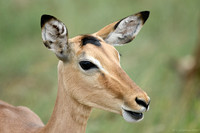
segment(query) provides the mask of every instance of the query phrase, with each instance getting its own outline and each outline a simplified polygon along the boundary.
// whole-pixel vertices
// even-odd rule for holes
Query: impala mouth
[[[122,115],[124,119],[128,122],[137,122],[142,120],[143,118],[143,113],[139,112],[138,112],[127,110],[123,108],[122,109]]]

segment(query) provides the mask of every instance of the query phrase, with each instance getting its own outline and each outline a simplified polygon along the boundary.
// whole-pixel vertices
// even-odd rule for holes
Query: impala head
[[[60,21],[54,17],[49,15],[43,15],[41,19],[42,37],[44,45],[49,49],[53,51],[60,60],[58,67],[59,73],[59,80],[62,80],[64,87],[66,93],[80,103],[87,106],[99,108],[113,112],[121,114],[126,121],[131,122],[140,121],[143,117],[143,112],[147,111],[149,107],[150,99],[144,91],[135,84],[123,70],[120,65],[120,57],[118,51],[113,47],[117,45],[122,45],[129,42],[133,40],[140,30],[147,19],[149,15],[149,11],[145,11],[127,17],[119,21],[110,24],[94,34],[77,36],[71,39],[68,39],[68,31],[64,24]]]

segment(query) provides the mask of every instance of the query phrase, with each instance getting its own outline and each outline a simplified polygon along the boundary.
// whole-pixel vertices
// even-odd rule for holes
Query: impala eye
[[[98,68],[96,65],[89,61],[80,61],[79,63],[82,69],[85,70],[93,69]]]

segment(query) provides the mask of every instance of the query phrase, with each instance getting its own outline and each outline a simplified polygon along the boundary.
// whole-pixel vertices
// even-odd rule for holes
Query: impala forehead
[[[108,44],[102,39],[100,37],[94,36],[85,35],[83,36],[78,36],[70,40],[71,43],[73,43],[76,56],[79,58],[81,57],[83,60],[83,57],[91,57],[97,60],[103,64],[105,62],[107,64],[112,62],[119,63],[120,58],[119,53],[112,45]]]

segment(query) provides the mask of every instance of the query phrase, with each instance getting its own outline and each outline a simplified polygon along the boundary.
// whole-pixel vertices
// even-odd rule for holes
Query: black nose
[[[147,110],[150,103],[150,100],[147,104],[147,102],[144,101],[146,100],[140,99],[136,97],[135,101],[136,101],[137,104],[146,108]]]

